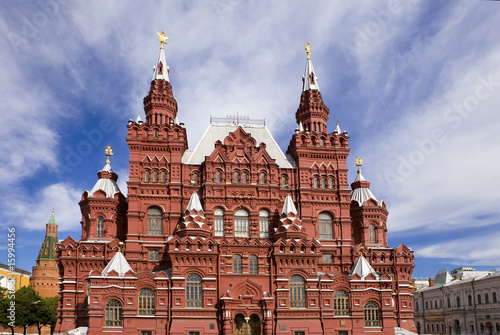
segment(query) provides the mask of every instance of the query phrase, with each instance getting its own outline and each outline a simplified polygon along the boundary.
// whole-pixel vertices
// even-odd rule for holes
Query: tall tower
[[[299,107],[296,113],[296,120],[302,129],[302,127],[312,132],[323,133],[327,133],[327,123],[329,116],[329,110],[323,102],[319,88],[318,79],[314,71],[313,65],[310,56],[310,51],[309,42],[306,43],[307,58],[305,72],[303,78],[303,88]]]
[[[56,260],[57,228],[58,229],[54,216],[54,212],[53,210],[46,227],[46,234],[35,265],[32,269],[32,275],[30,279],[30,286],[42,297],[48,297],[57,296],[58,292],[58,283],[59,277],[58,266]]]

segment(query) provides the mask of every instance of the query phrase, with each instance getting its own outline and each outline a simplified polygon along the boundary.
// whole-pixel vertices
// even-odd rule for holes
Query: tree
[[[10,328],[13,335],[14,333],[14,327],[22,327],[25,335],[29,326],[36,324],[37,318],[37,305],[41,300],[40,296],[30,287],[22,287],[14,293],[10,292],[3,294],[0,300],[0,323],[6,328]]]
[[[51,333],[53,333],[57,320],[57,310],[58,296],[53,297],[41,298],[40,302],[37,304],[36,313],[36,324],[38,329],[38,333],[41,334],[41,328],[45,325],[51,325]]]

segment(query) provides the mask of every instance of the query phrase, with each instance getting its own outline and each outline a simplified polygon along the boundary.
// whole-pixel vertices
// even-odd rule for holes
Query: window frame
[[[111,298],[107,301],[105,305],[105,327],[123,327],[123,308],[122,304],[119,300]]]
[[[138,315],[155,315],[155,296],[154,291],[148,288],[144,288],[139,291],[138,298]]]
[[[306,306],[305,301],[306,303],[305,279],[300,275],[294,275],[290,277],[289,284],[289,294],[290,308],[305,308]]]
[[[201,276],[195,273],[190,273],[186,278],[186,308],[202,308],[203,293],[202,290],[202,280]]]
[[[162,234],[162,218],[163,214],[161,210],[156,207],[152,207],[148,209],[147,214],[147,236],[161,236]],[[156,213],[152,212],[156,211]]]

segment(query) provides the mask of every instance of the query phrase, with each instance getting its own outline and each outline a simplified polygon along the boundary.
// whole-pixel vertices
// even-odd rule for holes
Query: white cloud
[[[417,257],[422,257],[446,259],[453,260],[453,263],[457,265],[471,264],[480,265],[493,265],[498,266],[498,261],[500,257],[500,248],[497,247],[500,243],[500,232],[496,232],[483,236],[476,236],[453,240],[426,246],[419,247],[415,253]]]
[[[29,230],[45,230],[45,225],[48,221],[52,210],[54,209],[56,221],[59,231],[72,230],[78,230],[80,226],[81,215],[78,203],[81,199],[82,191],[74,188],[69,184],[65,183],[57,183],[45,187],[34,194],[21,194],[18,192],[11,192],[12,196],[3,200],[2,205],[2,211],[4,214],[4,222],[3,226],[14,226]]]

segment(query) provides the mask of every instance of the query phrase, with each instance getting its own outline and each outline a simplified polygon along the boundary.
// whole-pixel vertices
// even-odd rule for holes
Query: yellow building
[[[31,272],[27,271],[16,268],[11,268],[10,266],[0,263],[0,287],[8,289],[8,283],[10,282],[9,278],[14,278],[15,284],[15,289],[16,291],[24,286],[29,286]]]

